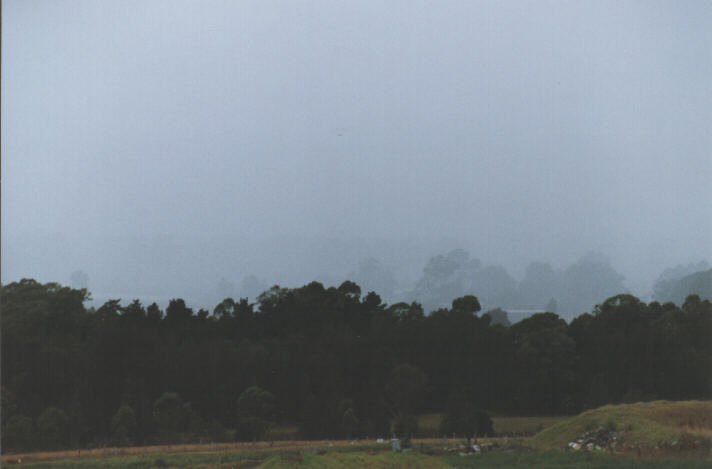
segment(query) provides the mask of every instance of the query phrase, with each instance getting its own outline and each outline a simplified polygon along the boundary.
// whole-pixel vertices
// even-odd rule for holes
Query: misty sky
[[[333,239],[430,240],[468,249],[473,255],[518,272],[530,261],[571,262],[593,248],[607,254],[633,287],[647,285],[666,267],[712,257],[712,2],[345,1],[5,1],[2,17],[2,282],[30,276],[66,282],[71,271],[81,267],[95,276],[102,268],[101,255],[83,258],[30,256],[47,238],[64,239],[98,253],[112,248],[97,241],[112,236],[145,238],[238,236],[242,239]],[[191,275],[219,279],[224,272],[205,266]]]

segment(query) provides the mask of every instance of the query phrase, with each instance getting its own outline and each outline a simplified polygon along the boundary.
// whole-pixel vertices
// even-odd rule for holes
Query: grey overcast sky
[[[53,1],[9,0],[2,1],[2,282],[79,268],[101,270],[64,256],[62,268],[29,261],[17,253],[34,251],[28,239],[81,239],[88,244],[110,236],[154,237],[159,236],[326,237],[342,239],[453,239],[476,256],[516,269],[533,260],[568,263],[591,249],[602,250],[631,282],[648,282],[668,266],[712,257],[712,2],[496,1]]]

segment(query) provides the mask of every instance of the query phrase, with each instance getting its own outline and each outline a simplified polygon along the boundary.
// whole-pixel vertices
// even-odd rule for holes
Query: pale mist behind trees
[[[181,238],[164,236],[152,239],[114,237],[92,245],[106,245],[108,249],[87,250],[87,244],[72,243],[69,238],[45,239],[43,243],[31,244],[29,239],[5,261],[9,264],[21,261],[59,267],[38,276],[41,281],[56,281],[91,290],[96,307],[111,298],[121,298],[124,304],[137,297],[145,303],[156,301],[164,307],[170,298],[184,298],[193,309],[205,308],[209,310],[225,298],[247,298],[254,303],[259,294],[276,284],[285,287],[297,287],[316,280],[328,286],[337,286],[345,280],[352,280],[360,286],[363,294],[375,290],[387,303],[419,301],[427,312],[449,305],[454,298],[469,294],[477,295],[484,312],[498,307],[508,311],[510,320],[515,321],[534,311],[553,311],[567,319],[584,312],[589,312],[606,298],[628,291],[645,300],[672,301],[680,304],[688,294],[695,293],[705,298],[712,298],[712,281],[705,261],[669,267],[655,274],[657,278],[644,289],[631,289],[627,280],[608,257],[599,252],[591,251],[567,264],[559,265],[541,260],[528,262],[519,269],[492,259],[482,260],[476,253],[460,248],[452,249],[453,241],[412,240],[408,241],[316,239],[302,238],[249,239],[227,236],[220,238]],[[68,259],[74,267],[71,271],[63,270]]]
[[[658,276],[666,269],[712,259],[712,53],[712,2],[560,2],[428,1],[274,2],[269,0],[207,1],[34,2],[6,0],[2,12],[1,267],[3,284],[26,277],[90,287],[96,302],[110,298],[148,302],[183,297],[193,306],[210,308],[226,295],[253,297],[267,285],[298,286],[314,280],[333,285],[351,277],[389,300],[419,298],[433,307],[442,304],[447,293],[472,287],[484,304],[523,309],[553,306],[563,314],[579,314],[621,289],[650,300]],[[659,288],[660,297],[678,297],[686,288],[669,285]],[[611,262],[586,257],[591,250],[606,254]],[[450,258],[448,253],[460,247],[470,255]]]

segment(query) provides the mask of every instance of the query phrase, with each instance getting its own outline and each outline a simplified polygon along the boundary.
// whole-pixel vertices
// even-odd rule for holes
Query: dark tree
[[[481,310],[481,306],[476,296],[470,295],[466,295],[462,297],[457,298],[452,301],[452,310],[455,311],[473,314]]]
[[[129,446],[133,444],[135,436],[136,426],[136,418],[132,408],[126,405],[122,405],[113,416],[111,424],[112,437],[111,440],[112,445],[117,446]]]
[[[242,440],[258,440],[263,439],[266,435],[267,431],[273,424],[272,420],[274,408],[274,396],[268,391],[266,391],[257,386],[251,386],[241,393],[238,400],[239,426],[239,435]]]
[[[41,447],[51,449],[59,449],[68,447],[69,443],[70,427],[70,422],[66,413],[62,410],[55,407],[49,407],[40,414],[37,420],[37,430],[41,443]]]
[[[153,414],[156,431],[155,437],[158,442],[167,443],[178,441],[180,434],[184,428],[184,423],[186,419],[186,409],[180,396],[176,393],[165,392],[159,399],[155,401],[153,408]]]
[[[414,417],[421,408],[426,391],[427,377],[423,371],[416,367],[409,364],[401,364],[391,370],[385,389],[385,394],[391,405],[394,422],[394,433],[404,436],[412,436],[417,430],[417,421]]]

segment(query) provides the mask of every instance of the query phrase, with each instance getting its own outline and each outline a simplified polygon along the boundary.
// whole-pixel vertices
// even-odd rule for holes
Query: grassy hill
[[[712,445],[712,401],[687,401],[679,402],[655,401],[644,403],[609,405],[588,411],[555,424],[541,431],[527,441],[527,445],[536,450],[564,450],[568,444],[582,435],[599,429],[615,432],[619,440],[616,450],[640,452],[647,454],[685,452],[709,452]]]

